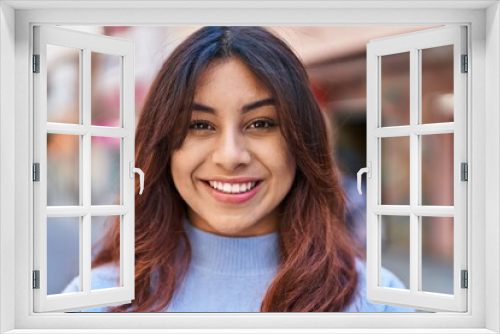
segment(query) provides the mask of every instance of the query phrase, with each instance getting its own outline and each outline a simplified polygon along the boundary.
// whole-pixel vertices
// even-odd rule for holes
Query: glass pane
[[[119,138],[92,136],[91,142],[91,205],[119,205],[120,203],[120,149],[121,139]]]
[[[79,111],[80,99],[79,93],[80,89],[80,74],[80,49],[71,48],[52,45],[47,45],[47,121],[52,122],[78,124],[80,123]]]
[[[79,142],[80,138],[76,135],[52,134],[47,134],[47,206],[58,206],[79,205]]]
[[[381,264],[383,268],[387,269],[396,275],[403,283],[409,289],[410,265],[410,218],[407,216],[380,216],[381,226],[381,243],[382,247],[381,252]],[[387,282],[381,281],[380,287],[389,287]]]
[[[383,56],[381,58],[381,127],[394,126],[409,125],[410,95],[410,52]]]
[[[454,122],[454,58],[453,45],[432,48],[421,50],[421,68],[422,74],[421,95],[422,124],[431,123],[450,122]]]
[[[409,205],[410,188],[410,141],[409,137],[392,137],[388,138],[381,138],[381,189],[382,193],[381,200],[381,205]]]
[[[422,205],[454,206],[454,134],[448,134],[426,135],[421,136],[421,141],[422,153],[421,157],[422,165]]]
[[[120,286],[120,262],[119,258],[120,254],[120,216],[91,216],[91,231],[92,253],[92,258],[93,266],[101,264],[95,262],[96,257],[103,248],[104,247],[109,245],[110,240],[116,243],[116,253],[118,257],[115,268],[110,276],[105,280],[99,280],[100,284],[96,285],[91,282],[91,289],[94,290],[116,287]]]
[[[79,231],[80,217],[47,217],[47,295],[60,294],[64,289],[75,277],[79,275]]]
[[[421,217],[422,227],[422,243],[421,247],[422,257],[422,291],[433,292],[448,294],[453,294],[453,278],[454,268],[453,264],[454,258],[454,221],[452,217]]]
[[[120,92],[121,72],[120,56],[92,52],[91,58],[92,66],[92,71],[91,106],[92,110],[91,117],[91,124],[99,126],[120,127],[120,116],[121,96]]]

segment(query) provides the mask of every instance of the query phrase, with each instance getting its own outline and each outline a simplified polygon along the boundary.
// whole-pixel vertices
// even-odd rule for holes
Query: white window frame
[[[129,304],[134,297],[134,264],[135,196],[133,167],[135,152],[135,113],[134,46],[131,41],[49,26],[34,26],[34,53],[39,55],[39,72],[33,75],[34,92],[33,96],[34,124],[34,162],[40,163],[39,181],[33,184],[34,216],[33,222],[34,240],[34,270],[39,270],[39,288],[34,290],[34,312],[66,311],[113,305]],[[80,64],[79,105],[79,124],[55,123],[47,122],[47,45],[55,45],[70,48],[79,53]],[[79,221],[79,292],[63,294],[48,295],[47,286],[49,276],[47,272],[47,230],[49,217],[76,217]],[[47,206],[48,169],[47,144],[46,136],[50,133],[78,136],[79,146],[79,204],[70,206]],[[120,224],[120,240],[119,283],[117,287],[91,291],[91,238],[92,216],[119,216]],[[91,113],[91,52],[112,55],[119,61],[119,80],[120,96],[119,127],[92,126]],[[119,203],[112,205],[92,205],[91,194],[91,140],[96,136],[119,139],[119,166],[115,172],[119,174]]]
[[[466,126],[467,104],[467,85],[468,73],[461,73],[461,56],[467,53],[467,34],[465,26],[453,25],[373,40],[367,46],[367,160],[371,176],[367,180],[367,252],[367,298],[373,303],[412,307],[420,310],[439,311],[455,311],[462,312],[467,310],[467,289],[461,288],[461,270],[467,270],[467,249],[459,245],[466,245],[467,211],[467,189],[468,183],[460,180],[461,163],[467,163],[467,135]],[[422,124],[422,50],[439,47],[450,44],[453,48],[452,64],[453,82],[454,117],[452,122],[428,124]],[[459,247],[453,247],[452,268],[453,294],[445,294],[422,291],[422,216],[453,218],[453,241]],[[454,197],[452,206],[422,205],[422,166],[421,147],[423,135],[445,134],[453,133],[453,171]],[[382,262],[382,231],[381,227],[383,216],[403,216],[408,219],[409,243],[408,247],[409,259],[409,286],[405,289],[397,289],[380,286]],[[409,53],[409,125],[383,126],[382,121],[383,112],[381,100],[382,92],[382,57],[402,53]],[[382,139],[391,137],[408,143],[409,163],[409,201],[407,205],[387,205],[382,202]]]
[[[500,286],[500,247],[500,172],[499,98],[500,84],[500,13],[498,1],[315,1],[217,2],[165,1],[161,3],[145,1],[14,1],[4,0],[0,5],[0,160],[0,333],[39,333],[76,332],[79,327],[90,333],[109,332],[113,329],[127,329],[127,333],[144,333],[148,327],[166,333],[181,332],[174,328],[191,328],[193,332],[201,333],[203,328],[212,328],[214,333],[234,333],[236,328],[253,328],[252,332],[292,332],[282,328],[302,328],[293,332],[341,333],[351,327],[350,333],[453,333],[500,333]],[[466,24],[469,29],[469,82],[468,147],[470,153],[468,203],[468,265],[469,270],[468,313],[404,314],[344,314],[242,314],[238,313],[218,314],[33,314],[31,282],[32,220],[33,222],[31,167],[33,122],[31,118],[32,108],[27,97],[32,95],[30,68],[31,61],[32,27],[36,24],[87,25],[219,25],[423,25]],[[115,8],[121,5],[134,9]]]

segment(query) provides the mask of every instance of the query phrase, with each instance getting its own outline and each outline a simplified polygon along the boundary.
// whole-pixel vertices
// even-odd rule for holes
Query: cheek
[[[186,138],[181,148],[172,154],[171,163],[171,173],[175,186],[181,195],[193,189],[194,185],[194,176],[198,168],[205,163],[207,159],[207,152],[209,152],[209,148],[207,146],[208,142],[205,143]]]
[[[273,148],[267,150],[267,156],[265,161],[272,163],[268,167],[274,175],[275,179],[279,181],[282,185],[284,187],[288,190],[295,177],[296,169],[296,165],[295,161],[283,139],[281,139],[274,144],[276,145],[268,146],[268,148]]]
[[[191,177],[193,171],[195,167],[195,162],[193,156],[190,151],[184,150],[182,149],[177,151],[172,155],[171,162],[171,174],[175,185],[179,192],[183,192],[181,188],[189,184]]]

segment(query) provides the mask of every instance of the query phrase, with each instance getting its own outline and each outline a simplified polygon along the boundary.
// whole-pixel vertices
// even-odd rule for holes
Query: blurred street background
[[[332,150],[341,172],[343,185],[349,198],[350,214],[348,218],[349,227],[364,249],[366,241],[366,184],[363,176],[363,195],[359,195],[356,188],[356,172],[366,166],[366,47],[370,40],[428,29],[434,27],[386,26],[370,27],[346,26],[339,27],[307,26],[301,27],[267,27],[287,41],[303,62],[308,72],[312,88],[332,131]],[[65,28],[133,40],[135,47],[135,106],[137,122],[150,86],[159,68],[175,47],[199,27],[151,26],[124,27],[100,26],[79,27],[67,26]],[[422,291],[453,294],[453,218],[425,217],[421,220],[422,232]],[[51,45],[48,49],[48,122],[79,123],[79,50]],[[453,122],[453,51],[451,46],[422,50],[422,123]],[[421,204],[453,206],[453,134],[422,136]],[[49,134],[47,138],[48,164],[48,205],[79,205],[79,137],[70,135]],[[79,218],[48,218],[48,294],[59,294],[74,276],[79,275]],[[118,56],[92,53],[92,125],[120,126],[120,62]],[[409,125],[409,53],[382,57],[382,111],[381,126]],[[381,143],[382,183],[382,204],[395,205],[409,205],[409,137],[383,138]],[[92,205],[104,205],[115,204],[120,188],[120,140],[114,138],[92,137]],[[393,272],[409,287],[409,217],[381,216],[382,242],[382,266]],[[96,249],[111,220],[105,217],[92,217],[92,241]]]

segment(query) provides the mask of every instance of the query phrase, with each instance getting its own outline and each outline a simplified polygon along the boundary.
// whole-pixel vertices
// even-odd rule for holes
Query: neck
[[[279,266],[279,234],[277,231],[263,235],[250,237],[230,237],[218,235],[201,230],[194,226],[187,219],[183,222],[188,235],[192,250],[192,265],[201,269],[224,275],[242,276],[268,274],[276,271]]]

